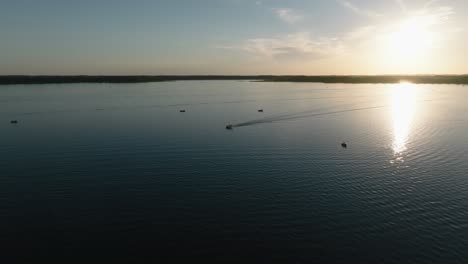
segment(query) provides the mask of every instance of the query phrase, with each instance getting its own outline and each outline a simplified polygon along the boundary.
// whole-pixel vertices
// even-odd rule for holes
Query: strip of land
[[[142,83],[157,82],[180,81],[194,81],[217,80],[240,80],[266,82],[303,82],[326,83],[379,84],[377,83],[385,84],[405,82],[403,81],[420,84],[468,84],[468,75],[391,75],[369,76],[333,76],[329,75],[325,76],[307,76],[289,75],[285,76],[271,75],[247,76],[221,75],[190,75],[182,76],[178,75],[138,76],[135,75],[129,76],[38,76],[8,75],[10,76],[0,76],[0,85],[29,84],[60,84],[83,83]]]

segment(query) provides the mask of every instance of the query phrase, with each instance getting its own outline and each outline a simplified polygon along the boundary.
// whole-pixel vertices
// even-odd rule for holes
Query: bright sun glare
[[[435,34],[430,29],[431,22],[428,17],[420,16],[416,16],[404,20],[396,27],[395,31],[389,34],[387,42],[388,49],[387,51],[387,55],[393,57],[391,58],[405,64],[412,63],[412,64],[417,63],[428,54],[435,41]]]

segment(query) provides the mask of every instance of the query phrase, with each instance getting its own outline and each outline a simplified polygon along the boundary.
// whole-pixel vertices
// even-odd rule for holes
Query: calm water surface
[[[48,256],[68,261],[81,257],[127,260],[162,260],[173,262],[184,259],[226,262],[295,263],[466,263],[468,254],[468,88],[463,86],[398,84],[394,85],[367,85],[210,81],[137,84],[97,84],[0,86],[0,239],[3,255],[22,261],[34,261]],[[235,125],[232,131],[224,129],[227,124]],[[348,143],[347,150],[339,146],[343,141]],[[14,119],[20,122],[16,125],[9,123]]]

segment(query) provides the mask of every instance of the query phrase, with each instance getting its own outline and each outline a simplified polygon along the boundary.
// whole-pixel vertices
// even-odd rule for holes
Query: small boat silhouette
[[[233,125],[232,124],[228,124],[226,127],[227,130],[232,130],[233,129]]]
[[[264,112],[264,110],[263,109],[259,109],[258,112]]]
[[[18,121],[16,120],[12,120],[11,119],[10,124],[18,124]]]
[[[186,111],[187,110],[183,109],[179,111],[182,113],[185,113]]]
[[[341,144],[342,148],[347,148],[347,144],[348,143],[344,142]]]

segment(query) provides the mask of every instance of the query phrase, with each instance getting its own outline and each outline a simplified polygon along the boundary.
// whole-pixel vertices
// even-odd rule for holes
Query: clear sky
[[[132,0],[1,0],[0,5],[0,74],[253,74],[416,74],[468,74],[468,15],[468,1],[464,0],[260,0]]]

